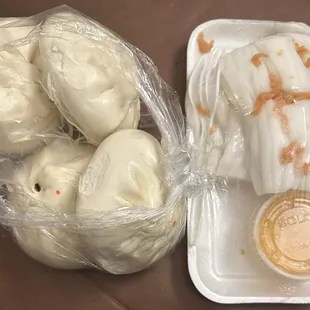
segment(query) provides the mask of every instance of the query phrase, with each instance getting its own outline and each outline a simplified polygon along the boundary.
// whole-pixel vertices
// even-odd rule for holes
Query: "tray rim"
[[[215,24],[224,24],[228,23],[241,24],[245,24],[249,23],[256,24],[271,24],[275,23],[282,24],[293,24],[310,29],[308,24],[302,22],[288,21],[280,21],[264,20],[260,20],[238,19],[230,19],[220,18],[218,19],[213,19],[205,22],[195,27],[190,36],[187,45],[186,54],[187,52],[186,62],[187,60],[186,69],[186,75],[188,80],[189,72],[189,64],[191,64],[191,61],[189,61],[189,53],[195,41],[196,40],[194,40],[198,33],[207,26],[209,26]]]

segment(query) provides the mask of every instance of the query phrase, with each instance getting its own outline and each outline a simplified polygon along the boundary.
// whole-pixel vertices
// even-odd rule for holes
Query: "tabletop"
[[[288,308],[292,306],[286,305],[224,305],[216,304],[204,298],[197,292],[190,279],[187,267],[186,238],[171,255],[163,259],[149,270],[128,276],[113,276],[94,271],[59,271],[43,266],[29,258],[17,247],[7,230],[0,229],[0,310],[53,310],[57,309],[92,310],[126,309],[135,310],[165,310],[246,309]],[[157,65],[163,78],[178,91],[182,105],[185,93],[186,59],[186,48],[189,37],[193,29],[202,22],[218,18],[259,19],[287,21],[298,21],[310,23],[310,0],[262,0],[258,1],[248,0],[100,0],[66,0],[67,4],[102,23],[115,31],[149,55]],[[14,0],[16,1],[0,1],[0,17],[16,16],[28,16],[62,4],[61,0]],[[294,307],[306,309],[306,304]]]

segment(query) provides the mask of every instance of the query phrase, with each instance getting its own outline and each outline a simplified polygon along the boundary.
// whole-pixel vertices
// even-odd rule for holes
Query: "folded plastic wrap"
[[[12,143],[13,148],[18,144],[20,132],[31,132],[31,137],[43,139],[43,143],[36,148],[31,145],[27,157],[13,157],[4,149],[0,167],[0,179],[4,186],[0,206],[0,223],[11,228],[15,238],[23,250],[35,259],[52,267],[70,269],[88,267],[95,267],[116,274],[132,273],[146,268],[171,251],[183,235],[185,224],[185,183],[188,166],[184,120],[177,94],[162,80],[153,62],[142,52],[100,24],[66,6],[62,6],[32,17],[15,20],[0,26],[0,30],[8,34],[8,38],[0,47],[0,57],[14,51],[20,54],[3,60],[3,66],[11,67],[6,71],[0,69],[0,76],[4,78],[0,86],[13,91],[16,85],[16,93],[12,93],[5,102],[10,106],[17,104],[16,109],[3,109],[15,126],[0,130],[0,135],[17,137]],[[144,130],[144,128],[160,131],[160,142]],[[75,136],[68,128],[81,133]],[[18,66],[14,62],[24,62]],[[30,127],[23,130],[22,125]],[[0,125],[4,118],[0,116]]]

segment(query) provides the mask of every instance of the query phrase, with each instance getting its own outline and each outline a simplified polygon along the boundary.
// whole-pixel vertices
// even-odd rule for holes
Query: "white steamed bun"
[[[33,25],[29,25],[27,18],[4,18],[0,20],[0,45],[6,44],[15,41],[26,38],[34,29],[36,27]],[[36,63],[39,57],[39,46],[38,41],[28,41],[31,43],[26,44],[16,47],[9,48],[8,51],[7,56],[16,57],[21,58],[31,63]]]
[[[19,155],[27,154],[46,141],[46,135],[50,134],[56,130],[60,122],[60,113],[44,92],[40,84],[41,75],[38,68],[29,61],[35,56],[35,45],[29,45],[22,48],[11,48],[5,51],[0,51],[0,152],[9,153]],[[28,27],[12,27],[5,28],[0,28],[0,44],[8,43],[13,40],[18,39],[27,34],[31,29]]]
[[[44,142],[47,138],[46,136],[56,131],[60,123],[60,116],[59,112],[46,95],[41,88],[38,81],[38,72],[36,67],[29,63],[21,61],[8,61],[0,58],[0,148],[0,152],[15,154],[25,154],[30,152]]]
[[[171,211],[170,215],[151,220],[144,215],[152,209],[156,212],[164,210],[169,191],[165,179],[165,157],[160,144],[156,139],[145,132],[133,129],[128,129],[116,132],[103,141],[96,151],[80,181],[77,205],[77,216],[84,216],[98,218],[98,224],[99,228],[83,232],[83,238],[89,257],[95,264],[111,273],[120,274],[135,272],[148,266],[164,255],[168,251],[180,232],[183,225],[183,217],[182,202]],[[130,219],[136,210],[135,220],[129,223]],[[106,212],[101,219],[100,213]],[[100,220],[104,228],[100,228]]]
[[[79,144],[64,138],[61,138],[54,141],[49,145],[44,148],[38,153],[27,158],[23,162],[16,170],[13,177],[13,191],[9,193],[9,200],[15,207],[26,212],[34,212],[43,218],[46,212],[58,212],[64,214],[75,214],[76,201],[78,181],[80,176],[84,171],[94,151],[93,147],[88,145]],[[27,228],[15,226],[13,230],[14,235],[22,249],[30,256],[38,261],[51,267],[69,269],[78,268],[83,266],[83,257],[79,255],[80,245],[79,240],[77,236],[62,228]]]
[[[72,125],[76,126],[84,135],[91,144],[98,145],[110,134],[120,129],[137,128],[140,117],[140,104],[139,95],[134,85],[137,68],[133,58],[119,43],[119,51],[112,46],[106,31],[103,27],[83,17],[73,14],[63,13],[50,16],[42,27],[42,35],[39,41],[43,68],[46,76],[44,80],[45,88],[55,102],[62,113]],[[88,39],[76,31],[76,27],[86,29],[93,29],[105,37],[101,43]]]

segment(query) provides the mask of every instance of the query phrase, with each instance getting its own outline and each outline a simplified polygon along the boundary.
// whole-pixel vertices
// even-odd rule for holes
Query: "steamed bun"
[[[25,18],[4,18],[0,20],[0,45],[6,44],[14,41],[26,38],[34,29],[36,27],[33,25],[29,25],[29,21]],[[36,63],[39,57],[39,46],[38,41],[31,41],[30,43],[21,45],[17,47],[13,47],[7,50],[8,51],[7,56],[16,57],[21,58],[31,63]],[[3,50],[1,53],[4,54]]]
[[[120,129],[137,128],[140,117],[140,104],[139,95],[134,86],[135,76],[137,69],[134,59],[126,53],[125,49],[117,50],[109,44],[109,39],[105,37],[103,43],[88,39],[76,32],[76,28],[93,29],[103,36],[108,35],[102,26],[96,24],[85,18],[72,14],[61,13],[50,16],[42,27],[42,36],[39,41],[42,58],[42,64],[45,75],[44,83],[47,91],[67,120],[81,131],[89,142],[97,146],[110,134]]]
[[[166,254],[175,241],[183,226],[183,219],[182,201],[178,201],[178,205],[168,214],[163,213],[159,218],[151,219],[145,215],[152,210],[157,213],[165,211],[165,206],[169,191],[165,178],[165,157],[160,144],[156,139],[145,132],[138,130],[129,129],[116,132],[103,141],[99,146],[80,180],[77,204],[77,216],[88,218],[92,216],[98,220],[98,227],[88,231],[83,231],[81,237],[85,243],[85,248],[89,257],[95,264],[111,273],[120,274],[135,272],[148,266]]]
[[[38,68],[31,62],[35,62],[38,57],[38,43],[30,43],[20,47],[12,47],[0,52],[0,152],[8,153],[16,155],[23,155],[32,151],[41,144],[46,142],[46,136],[56,130],[60,122],[60,116],[59,112],[44,92],[40,85],[41,76]],[[12,18],[0,20],[0,45],[6,44],[12,41],[20,39],[26,36],[33,30],[34,26],[24,26],[22,18]]]
[[[57,130],[60,123],[60,113],[44,92],[39,83],[40,77],[40,73],[36,66],[21,58],[13,57],[8,60],[7,55],[0,52],[0,152],[10,153],[18,155],[28,153],[46,141],[46,136]]]
[[[10,202],[16,207],[23,211],[37,213],[38,217],[44,217],[46,212],[57,212],[68,215],[75,214],[75,210],[78,181],[81,173],[83,173],[94,151],[92,146],[79,144],[66,139],[57,139],[38,153],[25,159],[22,164],[18,166],[14,174],[12,183],[13,190],[9,195]],[[82,267],[84,258],[79,256],[80,245],[78,237],[69,231],[62,228],[50,228],[46,227],[37,229],[26,228],[15,226],[13,230],[14,235],[22,249],[30,256],[38,261],[51,267],[68,269]]]

